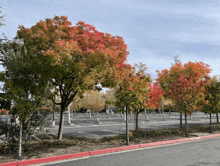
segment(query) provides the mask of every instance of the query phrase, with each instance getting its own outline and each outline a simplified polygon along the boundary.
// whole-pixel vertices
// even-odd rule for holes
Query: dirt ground
[[[42,141],[33,141],[22,144],[22,154],[23,160],[41,158],[62,155],[88,151],[97,150],[116,147],[125,146],[126,138],[125,134],[114,137],[103,138],[98,140],[79,137],[75,137],[63,136],[63,140],[59,140],[53,135],[46,134],[36,135]],[[162,141],[169,140],[173,140],[182,138],[186,138],[185,128],[162,129],[158,129],[146,131],[141,131],[141,130],[134,132],[129,132],[130,145],[145,143]],[[14,145],[10,145],[7,143],[2,143],[0,146],[0,163],[4,163],[8,162],[17,161],[18,144]],[[190,137],[195,137],[192,133],[206,133],[211,134],[209,125],[194,125],[189,127],[189,131]],[[220,125],[216,124],[213,124],[213,134],[220,133]]]

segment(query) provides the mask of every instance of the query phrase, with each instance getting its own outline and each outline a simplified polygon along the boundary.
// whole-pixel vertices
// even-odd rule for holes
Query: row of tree
[[[108,104],[114,103],[119,109],[125,109],[126,117],[129,110],[136,112],[136,129],[138,129],[138,115],[141,110],[152,110],[159,107],[163,97],[172,101],[179,112],[185,114],[185,121],[187,134],[188,136],[187,116],[192,110],[199,109],[208,113],[218,110],[219,104],[219,82],[216,78],[211,81],[208,75],[211,71],[208,65],[201,62],[190,62],[183,64],[177,61],[172,65],[170,69],[159,72],[157,82],[153,82],[150,76],[147,72],[147,67],[142,63],[132,66],[125,63],[128,55],[127,47],[122,38],[118,36],[111,36],[110,34],[97,31],[94,27],[81,21],[74,26],[71,25],[66,16],[56,16],[52,19],[42,20],[30,28],[20,26],[17,35],[13,41],[2,39],[1,45],[2,64],[7,71],[0,74],[0,81],[4,83],[1,89],[6,93],[5,98],[13,102],[13,112],[19,115],[20,127],[20,147],[22,138],[22,125],[36,109],[42,106],[43,101],[52,100],[55,108],[55,104],[60,107],[60,119],[58,135],[58,139],[62,139],[63,121],[64,112],[72,103],[72,108],[76,109],[84,105],[94,111],[98,111],[102,108],[103,102],[101,98],[97,97],[90,97],[94,95],[102,97],[95,92],[101,90],[100,84],[103,87],[115,88],[114,94],[116,99],[109,99]],[[83,103],[83,98],[90,102]],[[128,135],[127,129],[127,144],[129,144]],[[59,101],[54,97],[59,96]],[[21,156],[21,146],[19,153]]]

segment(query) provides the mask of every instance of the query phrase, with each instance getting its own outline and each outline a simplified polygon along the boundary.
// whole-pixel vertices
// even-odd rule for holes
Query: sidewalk
[[[140,148],[156,146],[164,145],[169,144],[179,143],[183,142],[199,140],[208,138],[219,137],[220,135],[220,134],[215,134],[211,135],[208,135],[196,137],[188,138],[173,140],[164,141],[160,142],[156,142],[150,143],[133,145],[120,147],[106,149],[91,151],[84,152],[72,154],[63,155],[59,156],[55,156],[46,158],[42,158],[29,160],[19,161],[6,163],[0,164],[0,166],[18,166],[27,165],[40,164],[62,160],[77,158],[86,156],[102,154],[128,150]]]

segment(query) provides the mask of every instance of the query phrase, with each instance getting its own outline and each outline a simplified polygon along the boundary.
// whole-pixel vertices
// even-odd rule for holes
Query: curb
[[[197,137],[187,138],[182,139],[172,140],[157,142],[149,143],[134,145],[120,147],[104,149],[92,151],[84,152],[79,153],[56,156],[44,158],[35,159],[20,161],[4,163],[0,164],[0,166],[20,166],[27,165],[44,163],[48,162],[52,162],[62,160],[77,158],[82,157],[95,155],[109,153],[115,152],[128,150],[141,148],[148,147],[163,145],[190,141],[199,140],[203,139],[216,137],[220,136],[220,134],[213,134],[215,135],[210,135]]]

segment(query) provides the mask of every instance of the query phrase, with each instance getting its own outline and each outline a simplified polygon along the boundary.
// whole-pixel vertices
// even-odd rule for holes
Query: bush
[[[0,139],[12,145],[17,144],[19,141],[20,125],[19,121],[15,121],[17,120],[15,119],[19,117],[14,114],[8,114],[7,117],[8,115],[7,119],[0,119],[0,136],[5,136],[1,138]],[[43,128],[48,126],[47,119],[44,115],[39,115],[33,114],[27,120],[23,122],[22,134],[22,138],[23,142],[27,142],[32,140],[31,139],[37,128],[39,128],[39,130],[44,132]]]

